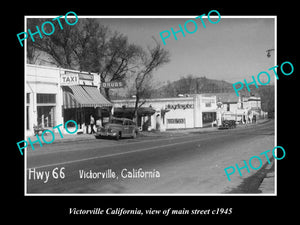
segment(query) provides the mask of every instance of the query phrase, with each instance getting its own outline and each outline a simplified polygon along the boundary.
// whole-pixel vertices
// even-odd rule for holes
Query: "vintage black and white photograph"
[[[289,61],[277,63],[277,16],[223,16],[215,10],[192,16],[82,16],[70,11],[66,15],[25,17],[25,32],[18,36],[19,44],[24,47],[25,57],[25,114],[25,139],[17,143],[20,154],[25,160],[24,177],[25,195],[219,195],[277,195],[276,162],[284,157],[285,149],[276,144],[276,95],[279,69],[284,75],[294,72],[293,64]]]

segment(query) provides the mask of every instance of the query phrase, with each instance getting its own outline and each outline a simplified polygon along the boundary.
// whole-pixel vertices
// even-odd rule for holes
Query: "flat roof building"
[[[145,103],[142,106],[142,108],[151,108],[154,112],[150,115],[143,115],[139,116],[137,121],[139,126],[142,127],[146,124],[147,127],[146,130],[159,130],[163,131],[169,129],[174,129],[191,128],[202,127],[216,120],[216,111],[217,107],[216,102],[216,96],[206,96],[199,94],[195,95],[186,97],[167,98],[145,99],[141,100]],[[122,100],[112,100],[115,110],[120,109],[133,108],[135,104],[135,99],[124,99]]]
[[[51,128],[57,125],[62,124],[69,120],[73,120],[77,122],[79,129],[86,133],[84,129],[89,122],[89,117],[91,114],[100,118],[107,116],[113,104],[107,100],[100,92],[100,78],[98,74],[60,68],[28,64],[26,66],[25,82],[26,100],[25,118],[26,136],[33,135],[35,128],[40,127],[47,128]]]

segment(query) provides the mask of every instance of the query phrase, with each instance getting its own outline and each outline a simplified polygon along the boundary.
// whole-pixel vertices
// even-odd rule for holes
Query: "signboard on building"
[[[122,88],[124,86],[123,82],[102,82],[101,85],[102,88]]]
[[[94,85],[94,75],[92,74],[84,73],[69,71],[65,71],[64,74],[61,74],[61,84],[62,86],[79,85]]]
[[[181,119],[177,118],[175,119],[167,119],[167,123],[170,124],[184,124],[185,123],[185,119],[183,118],[179,118]]]
[[[166,104],[166,109],[174,109],[172,110],[181,109],[185,109],[183,110],[188,109],[193,109],[194,107],[194,105],[192,104],[168,104],[167,106]]]
[[[80,80],[85,80],[94,81],[94,76],[92,74],[88,74],[80,73],[78,75]]]
[[[61,74],[60,80],[61,86],[77,85],[79,84],[79,78],[77,73],[69,73],[65,74]]]

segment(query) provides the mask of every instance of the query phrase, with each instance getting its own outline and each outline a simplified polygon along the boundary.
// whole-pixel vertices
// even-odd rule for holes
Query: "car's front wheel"
[[[119,131],[116,135],[115,139],[118,140],[121,138],[121,133]]]

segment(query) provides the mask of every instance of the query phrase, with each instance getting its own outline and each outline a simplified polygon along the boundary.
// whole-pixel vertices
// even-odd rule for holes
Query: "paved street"
[[[226,130],[218,130],[206,133],[194,131],[190,132],[176,133],[172,135],[152,136],[145,136],[134,139],[124,139],[117,141],[109,139],[91,139],[63,142],[54,142],[50,144],[46,144],[42,147],[35,145],[35,152],[29,147],[27,153],[27,193],[68,193],[77,194],[85,193],[100,194],[104,193],[135,194],[152,193],[173,194],[214,194],[231,193],[247,179],[260,171],[251,170],[249,174],[246,169],[241,170],[243,174],[242,178],[237,172],[231,176],[231,181],[228,181],[224,168],[238,164],[242,167],[242,161],[250,158],[274,147],[274,120],[252,126]],[[131,178],[130,174],[133,170],[137,173],[146,175],[147,177]],[[265,157],[261,157],[264,165],[266,162]],[[90,173],[94,178],[88,178]],[[37,176],[43,174],[42,178]]]

